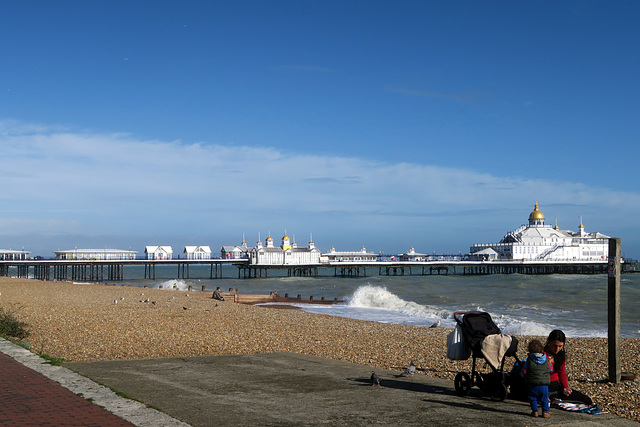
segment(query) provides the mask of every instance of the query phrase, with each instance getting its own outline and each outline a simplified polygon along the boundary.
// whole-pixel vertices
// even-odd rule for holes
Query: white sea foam
[[[419,304],[411,301],[406,301],[391,292],[385,287],[381,286],[366,285],[358,288],[347,300],[348,307],[379,309],[393,311],[397,312],[405,316],[412,317],[434,319],[444,319],[452,317],[452,312],[445,309]]]
[[[173,279],[158,284],[154,286],[154,288],[171,289],[173,289],[181,291],[187,291],[189,286],[186,282],[180,279]]]
[[[385,287],[381,286],[365,285],[358,288],[352,295],[347,298],[345,304],[316,306],[303,304],[299,305],[304,311],[328,314],[337,316],[389,323],[410,324],[422,326],[429,326],[437,320],[441,320],[441,327],[454,327],[453,311],[445,308],[419,304],[411,301],[407,301],[392,293]],[[494,313],[480,306],[476,306],[470,309],[489,312],[493,320],[504,333],[519,335],[528,335],[545,336],[555,327],[550,324],[526,319],[522,319],[499,313]],[[602,331],[584,331],[565,328],[567,333],[573,336],[602,336]]]

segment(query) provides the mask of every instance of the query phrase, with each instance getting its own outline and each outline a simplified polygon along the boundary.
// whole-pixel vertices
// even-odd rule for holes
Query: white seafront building
[[[0,260],[4,261],[7,260],[25,260],[29,259],[30,251],[20,250],[4,249],[0,249]]]
[[[204,260],[211,259],[212,257],[210,246],[185,246],[183,251],[183,255],[184,259],[200,260]]]
[[[59,250],[54,252],[55,259],[64,260],[132,260],[136,259],[137,251],[113,249],[76,249],[70,250]]]
[[[285,233],[280,247],[274,246],[273,239],[269,236],[265,241],[264,247],[259,239],[256,246],[248,251],[249,259],[251,265],[305,265],[320,264],[321,251],[315,247],[314,243],[311,238],[308,247],[298,247],[294,239],[293,243]]]
[[[250,249],[247,245],[243,233],[243,239],[241,244],[237,246],[231,245],[226,245],[222,246],[220,251],[222,259],[249,259],[249,253]]]
[[[173,251],[172,247],[167,245],[163,246],[153,245],[145,246],[145,258],[148,260],[171,260],[173,257]]]
[[[372,252],[367,252],[366,247],[365,249],[364,245],[360,251],[336,251],[333,246],[328,253],[322,254],[323,259],[325,259],[329,262],[372,262],[377,261],[377,255]]]
[[[562,260],[577,261],[602,261],[608,257],[608,242],[609,236],[596,232],[587,233],[582,222],[577,232],[569,230],[561,230],[557,226],[546,225],[544,215],[539,209],[537,202],[534,209],[529,216],[528,225],[523,225],[517,229],[506,234],[499,243],[475,244],[470,248],[470,257],[489,260],[495,259],[543,261],[558,261]]]

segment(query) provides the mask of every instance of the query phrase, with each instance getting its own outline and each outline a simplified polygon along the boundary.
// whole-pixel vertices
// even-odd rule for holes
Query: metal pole
[[[608,353],[609,375],[609,381],[615,383],[619,383],[621,379],[620,350],[620,295],[621,239],[617,238],[609,238],[608,275]]]

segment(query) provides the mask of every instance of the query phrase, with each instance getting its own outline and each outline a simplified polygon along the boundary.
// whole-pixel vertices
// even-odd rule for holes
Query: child
[[[538,401],[541,402],[543,412],[542,417],[547,418],[550,416],[549,411],[550,407],[549,402],[549,394],[550,374],[551,368],[544,352],[544,345],[538,340],[535,339],[530,341],[528,348],[529,354],[526,360],[523,371],[528,396],[532,411],[531,416],[538,417]]]

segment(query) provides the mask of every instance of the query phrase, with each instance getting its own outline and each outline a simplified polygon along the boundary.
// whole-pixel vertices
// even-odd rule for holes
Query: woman
[[[554,367],[550,375],[549,396],[552,401],[554,398],[566,401],[585,403],[591,406],[593,403],[590,397],[580,392],[573,390],[569,387],[565,369],[566,353],[564,348],[566,339],[565,334],[560,330],[553,330],[549,335],[544,349],[550,364]]]

